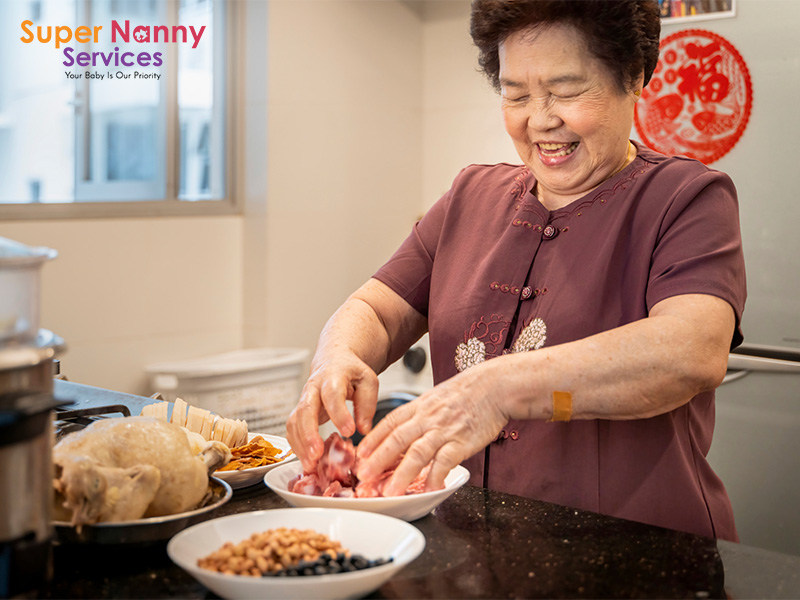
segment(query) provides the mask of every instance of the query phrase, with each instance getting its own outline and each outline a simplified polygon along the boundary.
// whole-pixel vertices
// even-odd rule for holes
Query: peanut
[[[331,540],[325,535],[309,530],[279,528],[260,533],[255,533],[238,544],[227,542],[216,551],[205,557],[198,560],[198,567],[227,574],[250,576],[258,576],[287,567],[302,560],[314,561],[324,552],[334,558],[339,552],[350,554],[339,542]]]

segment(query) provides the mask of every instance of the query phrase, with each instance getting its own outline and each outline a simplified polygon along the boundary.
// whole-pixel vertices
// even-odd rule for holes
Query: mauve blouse
[[[720,296],[732,306],[737,320],[731,347],[741,344],[740,321],[746,296],[745,275],[735,188],[728,176],[689,158],[663,156],[638,144],[636,160],[592,192],[561,209],[548,211],[531,192],[536,180],[525,166],[505,164],[468,166],[456,178],[450,190],[426,213],[391,259],[374,275],[428,319],[433,374],[436,384],[473,365],[508,352],[530,351],[579,339],[647,317],[651,307],[670,296],[693,293]],[[474,485],[711,537],[738,540],[726,489],[706,461],[714,426],[714,392],[705,392],[671,412],[640,420],[511,421],[490,446],[465,462]]]

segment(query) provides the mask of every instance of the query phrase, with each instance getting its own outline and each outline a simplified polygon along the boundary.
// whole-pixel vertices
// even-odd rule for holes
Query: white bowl
[[[442,490],[391,497],[365,498],[340,498],[305,495],[288,491],[288,482],[302,472],[302,464],[298,462],[274,469],[265,475],[264,481],[267,486],[292,505],[298,507],[314,507],[348,509],[379,513],[385,515],[411,521],[424,517],[465,483],[469,478],[469,471],[460,465],[451,470],[445,480],[445,486]]]
[[[292,461],[297,458],[295,454],[289,454],[291,448],[286,438],[274,435],[255,433],[248,433],[248,442],[257,436],[261,436],[281,451],[277,456],[283,460],[276,463],[252,468],[233,471],[215,471],[213,475],[218,478],[228,483],[233,489],[237,489],[253,485],[262,481],[265,474],[274,468]]]
[[[382,515],[335,509],[304,509],[290,508],[258,511],[233,515],[210,520],[193,526],[174,536],[167,545],[167,553],[175,563],[216,594],[224,598],[343,598],[364,596],[377,589],[422,552],[425,546],[425,538],[417,528],[403,521]],[[254,534],[280,527],[311,529],[328,536],[355,554],[360,554],[369,559],[392,558],[392,562],[379,566],[353,572],[313,576],[281,577],[253,577],[221,574],[197,567],[197,561],[217,550],[226,542],[238,543]]]

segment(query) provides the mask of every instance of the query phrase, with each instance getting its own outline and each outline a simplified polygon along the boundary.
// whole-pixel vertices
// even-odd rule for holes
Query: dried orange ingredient
[[[291,454],[291,450],[284,456],[278,457],[282,450],[274,446],[268,441],[261,436],[257,436],[245,445],[230,449],[233,457],[227,465],[219,470],[222,471],[234,471],[263,466],[280,462]]]

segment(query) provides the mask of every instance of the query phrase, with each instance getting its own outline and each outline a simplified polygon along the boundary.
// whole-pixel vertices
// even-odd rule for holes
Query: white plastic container
[[[154,364],[146,367],[153,391],[161,393],[165,400],[172,401],[178,396],[188,403],[228,418],[247,420],[249,431],[284,436],[286,420],[298,401],[307,373],[306,365],[309,354],[309,350],[294,348],[259,348],[236,351],[193,359]]]
[[[0,344],[12,341],[21,342],[30,342],[36,338],[39,328],[40,306],[40,271],[43,263],[56,257],[58,253],[53,249],[42,247],[31,247],[0,236],[0,311]]]

